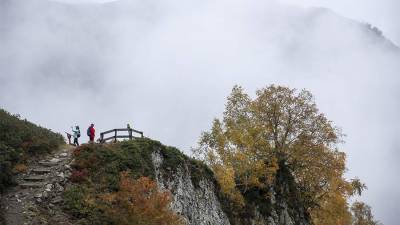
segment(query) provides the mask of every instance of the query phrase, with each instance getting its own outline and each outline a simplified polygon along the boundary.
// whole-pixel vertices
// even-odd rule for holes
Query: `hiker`
[[[87,134],[89,137],[90,143],[94,143],[95,133],[94,124],[91,124],[87,130]]]
[[[65,133],[67,134],[68,144],[71,145],[72,145],[71,140],[71,136],[72,138],[71,134],[70,134],[66,132]]]
[[[91,137],[90,131],[90,127],[91,127],[90,125],[87,129],[87,135],[89,138],[89,143],[90,141],[90,135]]]
[[[79,126],[75,126],[75,130],[74,127],[70,127],[72,128],[72,134],[73,132],[72,136],[74,137],[74,142],[72,143],[76,146],[79,146],[78,138],[81,136],[80,131],[80,130]]]
[[[127,125],[129,139],[132,140],[132,129],[129,123]]]

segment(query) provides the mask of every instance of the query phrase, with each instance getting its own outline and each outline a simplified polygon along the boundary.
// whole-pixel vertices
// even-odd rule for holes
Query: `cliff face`
[[[299,203],[292,192],[296,192],[289,183],[293,181],[289,181],[285,175],[285,170],[278,173],[277,180],[275,186],[270,192],[274,194],[268,203],[268,213],[262,213],[257,208],[266,207],[247,202],[254,207],[246,208],[246,215],[238,214],[233,214],[225,204],[227,204],[220,196],[218,186],[213,178],[209,176],[202,176],[197,179],[197,184],[193,182],[193,176],[199,176],[196,174],[191,174],[196,171],[190,169],[190,162],[182,164],[172,173],[170,169],[163,166],[165,156],[161,152],[156,150],[152,155],[152,161],[154,165],[156,181],[161,189],[168,189],[173,195],[172,209],[177,213],[183,216],[189,225],[197,225],[216,224],[220,225],[237,224],[266,225],[306,225],[310,224],[307,214]]]
[[[163,156],[160,152],[157,151],[152,154],[152,160],[154,165],[156,181],[161,189],[169,189],[173,195],[172,209],[179,214],[183,216],[188,224],[193,225],[219,224],[224,225],[230,224],[227,216],[223,211],[220,203],[216,194],[216,188],[214,184],[211,180],[205,178],[200,180],[197,187],[195,187],[192,181],[190,171],[187,165],[183,165],[176,169],[175,173],[171,175],[166,170],[162,168]]]

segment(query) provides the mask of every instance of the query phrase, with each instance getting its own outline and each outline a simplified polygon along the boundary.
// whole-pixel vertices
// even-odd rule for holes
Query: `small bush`
[[[22,173],[27,171],[27,166],[25,164],[19,163],[20,164],[16,164],[14,167],[14,172],[17,173]]]
[[[109,194],[102,195],[101,198],[105,204],[102,204],[102,208],[104,208],[105,212],[115,224],[122,225],[138,225],[142,224],[163,225],[176,225],[183,224],[182,219],[173,212],[169,207],[171,200],[170,192],[161,192],[159,191],[156,183],[147,177],[142,177],[136,180],[131,179],[128,172],[122,172],[119,184],[119,191]]]
[[[72,215],[77,217],[81,217],[87,214],[88,210],[85,203],[86,190],[81,186],[74,185],[74,186],[69,187],[64,193],[64,200],[66,208],[70,211]]]
[[[76,183],[80,183],[86,181],[88,176],[88,171],[85,169],[81,170],[74,170],[72,173],[70,178],[71,182]]]

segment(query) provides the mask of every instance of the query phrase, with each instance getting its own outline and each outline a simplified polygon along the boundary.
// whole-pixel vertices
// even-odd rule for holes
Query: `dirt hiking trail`
[[[9,189],[1,198],[1,210],[4,215],[6,223],[1,225],[68,225],[72,224],[66,214],[62,210],[62,206],[63,202],[62,195],[71,173],[72,153],[74,146],[64,146],[59,150],[54,152],[45,157],[30,161],[26,164],[27,168],[26,172],[16,175],[16,181],[18,185]]]

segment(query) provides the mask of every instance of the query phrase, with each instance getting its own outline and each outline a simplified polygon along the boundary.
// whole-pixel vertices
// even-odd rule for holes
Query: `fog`
[[[373,24],[381,29],[385,34],[388,37],[393,41],[398,44],[400,43],[400,28],[399,24],[400,18],[400,14],[398,13],[400,9],[400,1],[396,0],[338,0],[332,1],[310,0],[282,0],[283,2],[307,7],[315,6],[324,7],[331,9],[339,13],[344,16],[361,21],[368,22]]]
[[[213,118],[221,116],[226,98],[234,84],[242,85],[249,93],[254,94],[256,89],[272,84],[280,84],[300,89],[305,88],[312,92],[320,109],[347,135],[341,149],[348,154],[348,177],[357,176],[369,186],[362,199],[372,206],[376,217],[387,225],[396,225],[399,210],[396,204],[400,199],[399,182],[399,123],[399,91],[400,51],[394,44],[376,31],[354,20],[347,19],[329,10],[320,8],[303,8],[271,0],[267,1],[224,0],[184,1],[172,0],[122,1],[100,4],[69,4],[39,0],[0,0],[0,107],[58,132],[70,131],[70,126],[77,124],[85,131],[89,123],[94,123],[98,132],[118,127],[125,127],[128,122],[136,129],[144,131],[146,136],[177,147],[190,155],[190,147],[195,147],[201,131],[209,129]]]

